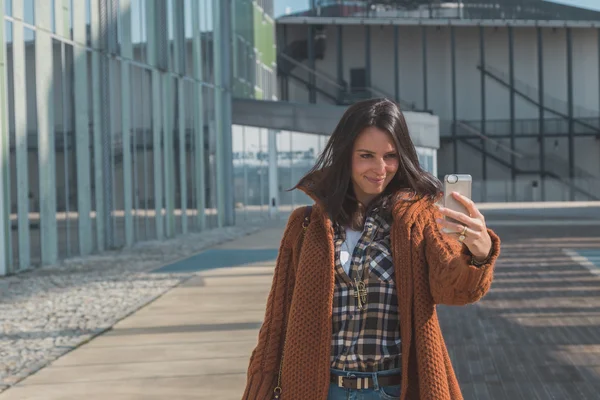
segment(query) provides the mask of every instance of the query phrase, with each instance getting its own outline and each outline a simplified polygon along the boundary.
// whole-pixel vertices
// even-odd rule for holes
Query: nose
[[[375,168],[375,170],[378,174],[379,176],[384,175],[385,175],[386,171],[386,163],[384,159],[382,158],[380,159],[378,159],[377,164]]]

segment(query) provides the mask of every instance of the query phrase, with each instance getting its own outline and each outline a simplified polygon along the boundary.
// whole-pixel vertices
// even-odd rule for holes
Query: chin
[[[385,191],[385,187],[383,186],[376,188],[371,188],[368,190],[363,190],[364,192],[365,193],[369,195],[378,195],[384,192]]]

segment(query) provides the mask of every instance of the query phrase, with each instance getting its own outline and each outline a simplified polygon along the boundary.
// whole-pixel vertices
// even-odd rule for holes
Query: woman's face
[[[398,169],[399,163],[399,158],[396,147],[391,136],[387,132],[374,127],[369,127],[362,131],[354,142],[352,158],[352,172],[351,176],[354,192],[358,200],[365,206],[369,204],[375,197],[384,192],[387,186],[393,178]]]

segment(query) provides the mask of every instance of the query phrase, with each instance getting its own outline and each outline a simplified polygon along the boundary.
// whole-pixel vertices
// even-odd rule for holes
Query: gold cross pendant
[[[357,298],[358,304],[358,308],[361,310],[366,310],[367,296],[367,289],[365,283],[361,280],[362,281],[357,281],[356,277],[354,280],[354,286],[355,290],[354,297]]]

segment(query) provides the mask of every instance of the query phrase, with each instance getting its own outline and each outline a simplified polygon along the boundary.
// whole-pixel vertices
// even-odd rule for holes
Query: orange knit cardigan
[[[456,240],[446,237],[439,232],[435,219],[441,215],[431,200],[422,199],[414,201],[400,201],[394,205],[391,243],[398,297],[402,346],[402,373],[401,400],[455,400],[463,398],[441,333],[435,304],[460,305],[476,302],[485,295],[491,285],[494,265],[500,251],[500,239],[490,230],[492,249],[490,262],[480,268],[471,265],[468,250]],[[327,400],[330,377],[331,318],[334,284],[333,226],[317,199],[311,219],[302,246],[300,240],[304,210],[296,209],[290,217],[281,242],[265,316],[259,335],[258,343],[251,355],[243,400],[271,400],[276,385],[284,341],[285,353],[282,374],[282,400]]]

